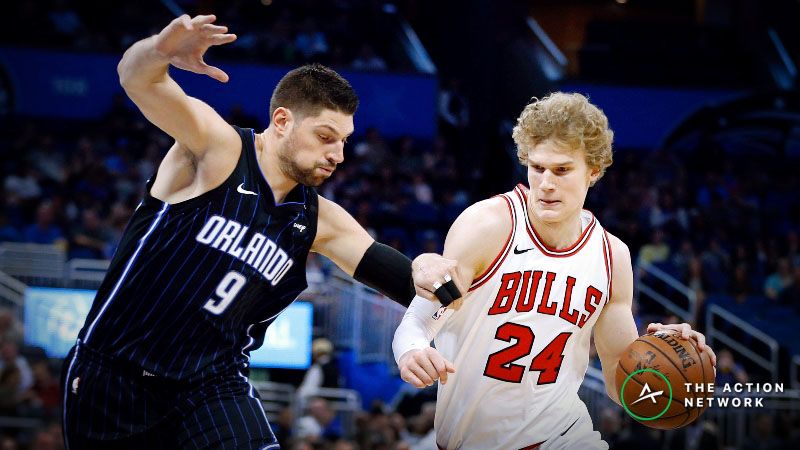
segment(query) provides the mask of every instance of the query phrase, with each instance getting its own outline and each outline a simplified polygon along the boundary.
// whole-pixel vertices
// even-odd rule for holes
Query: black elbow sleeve
[[[400,304],[406,306],[410,304],[415,295],[415,290],[412,275],[411,260],[400,252],[391,247],[374,241],[367,250],[356,268],[353,277],[358,281],[380,292]]]

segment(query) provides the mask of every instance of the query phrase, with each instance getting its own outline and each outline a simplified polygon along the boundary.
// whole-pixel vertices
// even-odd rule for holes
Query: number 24
[[[484,375],[496,379],[516,383],[520,383],[525,372],[525,366],[513,362],[531,353],[535,336],[530,327],[510,322],[498,327],[495,338],[506,342],[511,342],[512,338],[517,340],[514,344],[490,355],[486,364]],[[567,341],[572,333],[568,332],[562,332],[539,353],[533,359],[529,371],[541,371],[536,385],[552,384],[556,381],[564,357],[563,353]]]

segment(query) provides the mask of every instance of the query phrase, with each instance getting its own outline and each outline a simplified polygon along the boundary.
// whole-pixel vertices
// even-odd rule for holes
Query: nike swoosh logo
[[[255,196],[259,195],[255,192],[244,189],[243,184],[242,182],[237,188],[237,192],[241,193],[242,194],[257,195]]]
[[[529,251],[534,249],[534,247],[522,250],[519,250],[518,245],[514,248],[514,254],[522,254]]]
[[[561,433],[561,436],[563,436],[577,423],[578,419],[576,419],[565,431]]]

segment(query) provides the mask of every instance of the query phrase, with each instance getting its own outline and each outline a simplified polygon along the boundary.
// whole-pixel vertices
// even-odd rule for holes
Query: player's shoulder
[[[614,274],[625,272],[625,273],[632,272],[631,252],[628,246],[619,238],[606,230],[606,233],[611,251],[612,269]]]
[[[464,210],[459,216],[454,223],[451,231],[456,230],[463,234],[477,237],[484,236],[484,237],[496,234],[506,236],[511,231],[512,225],[512,219],[507,200],[500,196],[496,196],[475,203]]]
[[[459,260],[460,264],[473,270],[476,275],[486,268],[507,243],[512,229],[512,219],[510,213],[510,208],[504,199],[500,197],[495,197],[475,203],[467,208],[454,222],[447,235],[444,248],[444,256]]]

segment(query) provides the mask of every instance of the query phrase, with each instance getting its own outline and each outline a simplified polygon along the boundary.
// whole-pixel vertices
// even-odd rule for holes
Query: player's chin
[[[537,218],[541,221],[546,223],[551,222],[556,222],[560,221],[563,215],[561,211],[557,211],[552,209],[547,209],[537,208],[535,211]]]

